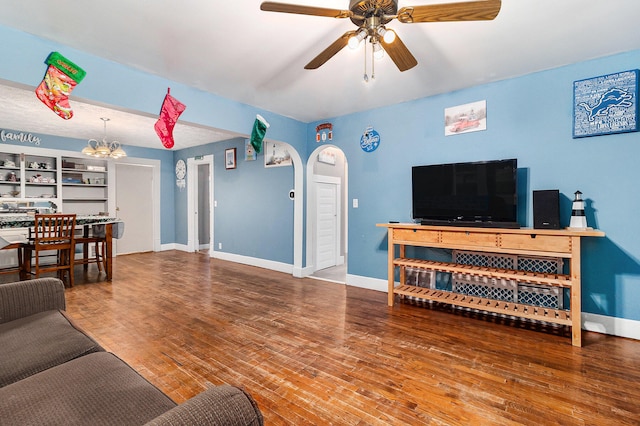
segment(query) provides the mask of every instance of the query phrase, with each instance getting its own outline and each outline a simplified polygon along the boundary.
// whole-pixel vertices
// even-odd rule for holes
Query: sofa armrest
[[[0,324],[31,315],[37,313],[49,310],[64,310],[66,307],[64,291],[64,285],[61,280],[54,278],[42,278],[3,284],[0,284]]]
[[[176,426],[189,424],[203,426],[263,426],[263,417],[257,405],[251,396],[240,388],[228,385],[222,385],[210,388],[194,397],[170,410],[145,425],[148,426]]]

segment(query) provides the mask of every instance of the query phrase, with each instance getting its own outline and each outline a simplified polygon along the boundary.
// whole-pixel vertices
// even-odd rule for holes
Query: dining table
[[[76,227],[83,227],[83,234],[87,235],[91,226],[97,226],[104,227],[105,246],[104,250],[105,264],[106,281],[111,281],[113,276],[113,239],[121,237],[124,229],[124,222],[116,217],[97,215],[76,215]],[[32,214],[7,214],[5,215],[0,215],[0,231],[5,229],[28,228],[33,228],[35,224],[35,216]],[[14,241],[9,241],[9,243],[14,243]],[[86,255],[86,247],[85,249],[85,257]]]

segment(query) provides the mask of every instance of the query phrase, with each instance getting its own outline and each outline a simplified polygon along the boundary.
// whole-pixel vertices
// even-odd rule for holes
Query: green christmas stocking
[[[257,115],[253,126],[251,135],[250,142],[256,152],[256,153],[260,153],[262,149],[262,143],[265,136],[266,132],[270,125],[261,115]]]
[[[52,52],[47,59],[46,62],[49,66],[42,82],[36,89],[36,94],[39,99],[60,117],[66,120],[72,118],[73,114],[68,98],[73,88],[85,77],[86,72],[57,52]]]

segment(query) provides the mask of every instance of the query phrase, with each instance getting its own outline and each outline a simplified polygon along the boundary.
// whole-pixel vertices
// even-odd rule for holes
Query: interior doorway
[[[213,175],[213,155],[208,155],[197,158],[191,158],[187,159],[187,197],[188,231],[187,252],[197,252],[203,250],[208,250],[209,256],[213,256],[214,247],[212,243],[214,241],[213,234],[214,229],[213,224],[213,204],[214,200],[213,193],[214,186]]]
[[[315,176],[316,212],[316,270],[326,269],[343,263],[340,258],[340,243],[341,237],[340,233],[341,213],[340,205],[341,183],[341,179],[333,177]]]
[[[116,215],[125,223],[125,231],[121,239],[114,240],[114,250],[117,255],[154,251],[154,205],[153,194],[154,185],[153,168],[145,165],[119,163],[116,166],[116,186],[115,190],[116,200]]]
[[[332,145],[325,145],[315,150],[310,156],[307,169],[308,176],[307,233],[307,267],[311,277],[342,283],[346,283],[347,276],[348,232],[348,167],[345,155],[340,149]]]

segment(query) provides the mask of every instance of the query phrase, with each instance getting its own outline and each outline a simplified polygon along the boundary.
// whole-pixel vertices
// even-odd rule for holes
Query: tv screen
[[[519,227],[517,220],[517,159],[433,165],[416,166],[412,167],[412,212],[414,220],[419,221],[423,224],[446,224],[464,226],[472,226]]]

